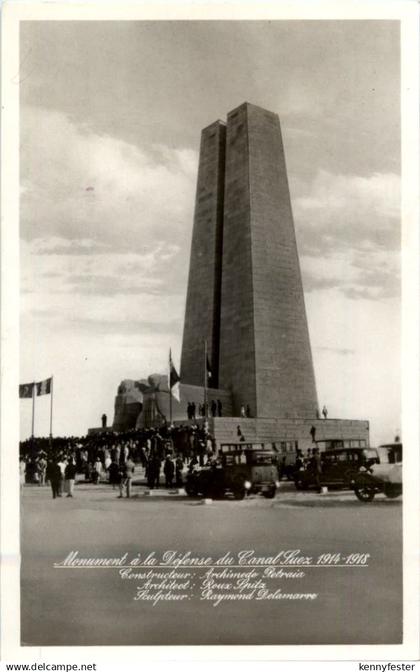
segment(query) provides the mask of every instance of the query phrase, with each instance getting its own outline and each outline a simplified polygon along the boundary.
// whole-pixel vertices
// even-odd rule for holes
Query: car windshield
[[[402,444],[395,444],[393,445],[385,445],[381,446],[377,449],[380,456],[380,462],[387,464],[394,464],[402,461]]]
[[[249,456],[249,463],[256,465],[272,465],[275,460],[275,455],[268,453],[250,453]]]
[[[378,454],[376,450],[374,449],[366,449],[363,451],[364,457],[365,455],[366,460],[378,460]]]
[[[382,464],[387,464],[390,462],[389,457],[389,452],[387,448],[383,447],[379,447],[378,450],[379,457],[381,465]]]

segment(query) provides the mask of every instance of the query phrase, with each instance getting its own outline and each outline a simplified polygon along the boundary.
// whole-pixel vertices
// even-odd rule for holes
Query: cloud
[[[109,245],[113,250],[130,251],[165,238],[170,243],[186,243],[191,227],[198,156],[193,150],[155,145],[146,150],[109,135],[98,135],[59,112],[36,107],[23,107],[21,114],[21,235],[26,240],[55,237],[69,241],[60,251],[69,254],[74,252],[92,254]],[[48,253],[46,248],[39,253]]]
[[[77,319],[77,329],[88,334],[100,331],[103,336],[112,335],[130,335],[155,336],[161,334],[165,334],[169,335],[175,331],[179,331],[181,324],[181,319],[161,320],[133,319],[128,322],[121,323],[122,321],[110,319],[109,320]]]
[[[360,250],[369,245],[379,249],[398,249],[400,244],[400,178],[394,173],[385,174],[375,173],[367,177],[352,175],[335,175],[320,169],[308,188],[293,200],[293,208],[296,225],[304,253],[316,255],[321,251],[328,251],[352,247]]]
[[[39,255],[91,255],[97,253],[102,253],[107,250],[111,250],[110,245],[103,244],[91,239],[70,240],[53,236],[49,238],[35,238],[33,242],[33,252]]]
[[[349,298],[362,297],[372,299],[382,299],[400,295],[400,181],[397,175],[376,173],[367,177],[336,175],[320,170],[309,186],[298,184],[299,195],[293,199],[293,205],[304,286],[307,292],[338,288]]]
[[[55,238],[50,246],[44,239],[21,243],[21,305],[22,323],[30,332],[36,323],[42,328],[59,333],[79,333],[86,336],[89,326],[94,338],[113,333],[127,334],[139,332],[152,323],[157,333],[165,333],[176,325],[176,329],[180,333],[185,300],[186,268],[179,263],[180,249],[177,245],[160,243],[141,252],[107,252],[90,256],[83,253],[66,255],[52,253],[57,249],[68,246],[65,240]],[[48,254],[38,253],[47,246]]]
[[[318,351],[323,351],[332,353],[346,356],[355,354],[355,350],[354,349],[346,348],[330,347],[324,346],[319,346],[315,349]]]
[[[35,107],[23,107],[21,117],[21,296],[22,334],[44,333],[79,336],[82,341],[107,337],[156,333],[163,336],[171,331],[181,332],[188,266],[185,262],[185,252],[189,247],[192,226],[197,156],[192,150],[156,144],[141,148],[109,135],[100,135],[62,113]]]
[[[306,293],[325,290],[338,289],[345,296],[349,298],[361,298],[381,300],[400,296],[401,292],[400,271],[400,256],[398,252],[374,250],[367,252],[349,249],[346,253],[338,251],[324,256],[315,257],[304,255],[300,258],[304,288]]]

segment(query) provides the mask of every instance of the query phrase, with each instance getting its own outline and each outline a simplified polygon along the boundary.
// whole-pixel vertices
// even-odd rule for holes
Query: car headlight
[[[245,480],[244,487],[247,490],[251,489],[252,484],[250,483],[252,482],[246,481]]]
[[[280,483],[279,481],[275,481],[275,485],[277,489],[278,488],[280,487]]]

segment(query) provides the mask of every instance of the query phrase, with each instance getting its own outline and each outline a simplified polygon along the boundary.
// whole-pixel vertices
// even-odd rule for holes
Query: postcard
[[[88,661],[195,660],[417,660],[418,654],[418,174],[417,82],[418,7],[413,3],[270,6],[254,4],[89,4],[8,2],[3,6],[3,123],[2,334],[2,657],[9,662]]]

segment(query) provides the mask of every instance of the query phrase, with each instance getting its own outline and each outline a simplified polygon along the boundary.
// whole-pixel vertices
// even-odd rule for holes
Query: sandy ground
[[[21,640],[28,645],[275,644],[387,644],[402,642],[402,572],[401,549],[402,501],[379,497],[370,504],[360,504],[352,493],[331,493],[323,497],[313,493],[297,493],[285,482],[274,501],[256,497],[241,501],[221,500],[204,505],[198,500],[163,494],[143,496],[144,488],[134,487],[135,495],[132,499],[117,499],[118,492],[105,485],[77,484],[74,498],[52,499],[49,487],[24,487],[22,500]],[[152,603],[135,600],[137,581],[122,580],[116,568],[74,569],[53,569],[72,551],[79,551],[80,557],[119,557],[126,552],[131,556],[154,551],[158,554],[168,549],[216,557],[250,548],[260,555],[276,555],[280,550],[299,549],[302,555],[370,553],[369,567],[318,567],[305,569],[305,577],[291,584],[289,579],[278,580],[269,585],[283,591],[316,592],[320,596],[312,602],[275,600],[224,602],[215,608],[210,601],[200,599],[199,589],[195,586],[192,598],[182,601]]]

